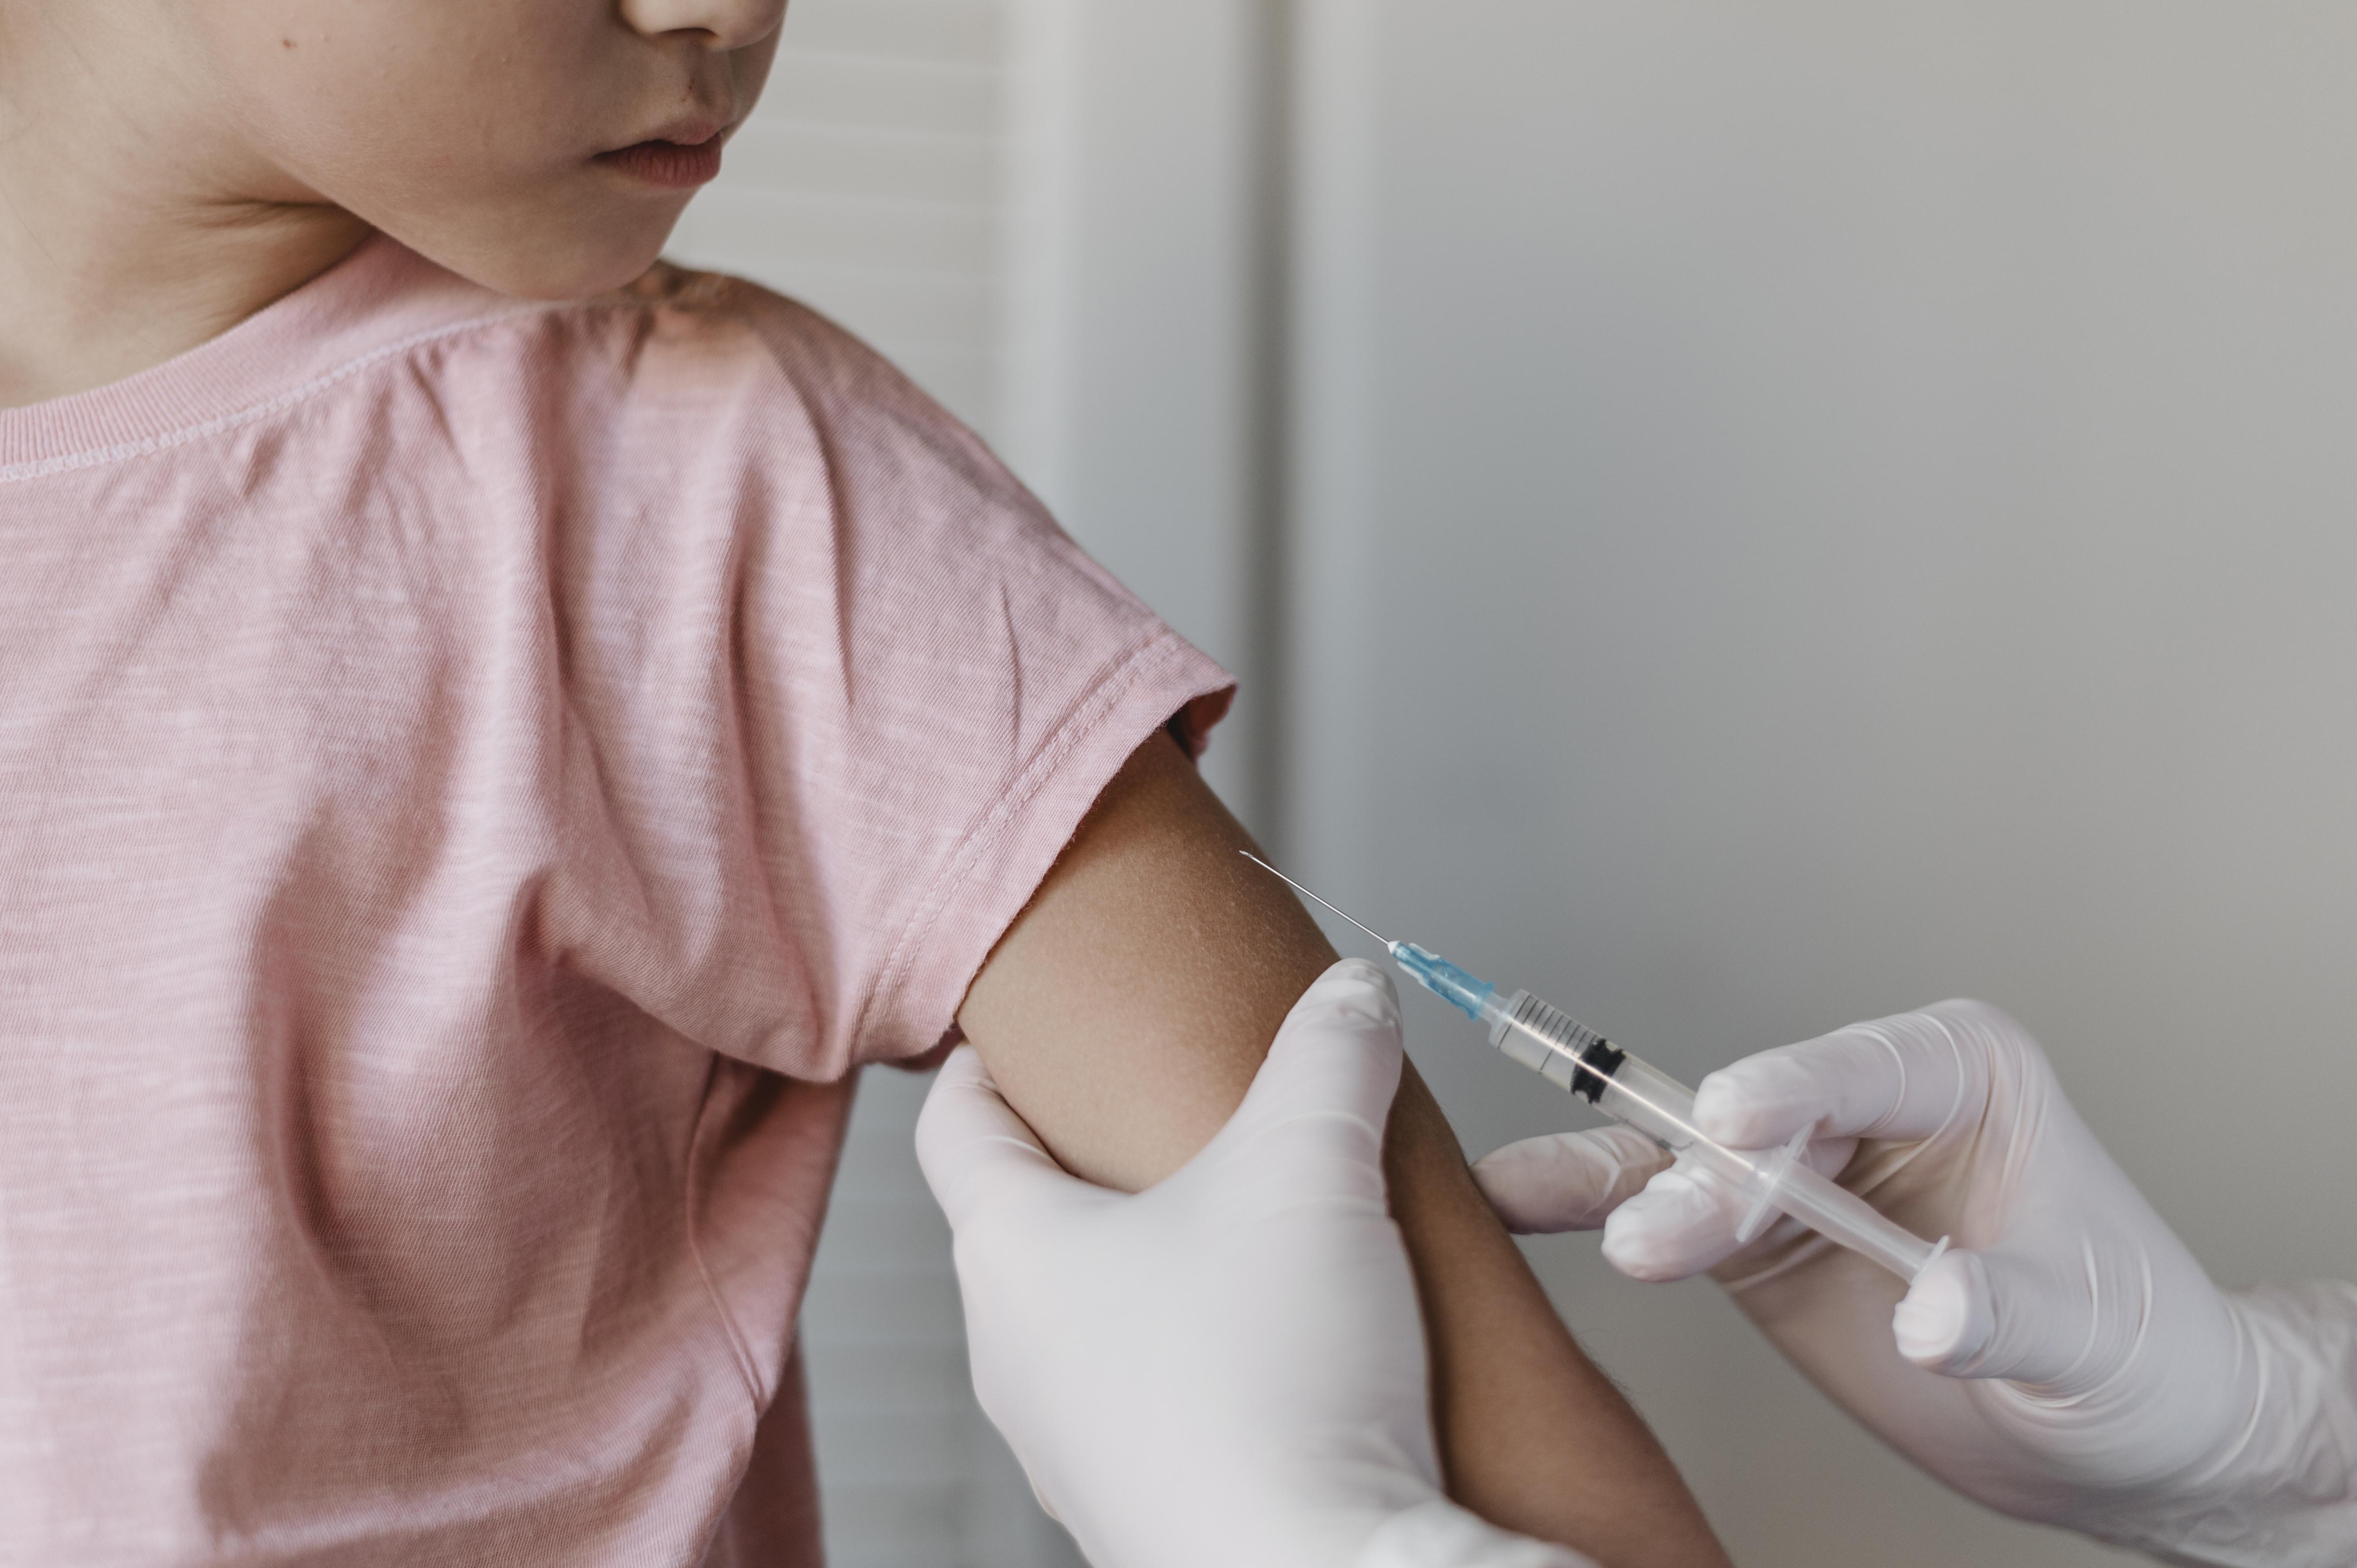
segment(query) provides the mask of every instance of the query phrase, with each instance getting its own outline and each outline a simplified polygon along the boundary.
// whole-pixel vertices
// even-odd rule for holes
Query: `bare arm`
[[[1168,736],[1157,736],[1129,760],[973,985],[960,1017],[1004,1095],[1070,1170],[1102,1183],[1136,1190],[1176,1170],[1227,1121],[1288,1007],[1335,955],[1291,895],[1234,854],[1250,843]],[[1414,1262],[1432,1351],[1436,1419],[1451,1496],[1500,1525],[1583,1550],[1611,1568],[1716,1568],[1727,1562],[1684,1484],[1640,1419],[1578,1349],[1473,1184],[1451,1130],[1411,1067],[1394,1108],[1385,1153],[1393,1202]]]

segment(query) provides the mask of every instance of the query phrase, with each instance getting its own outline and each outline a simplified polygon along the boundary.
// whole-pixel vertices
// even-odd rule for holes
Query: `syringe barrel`
[[[1475,1015],[1491,1025],[1491,1042],[1512,1058],[1593,1103],[1626,1057],[1603,1037],[1524,989],[1501,1004],[1493,994],[1480,998],[1481,1011]]]
[[[1865,1201],[1792,1156],[1798,1144],[1785,1150],[1738,1151],[1705,1136],[1695,1123],[1693,1091],[1524,990],[1501,1004],[1491,1002],[1491,1041],[1505,1054],[1652,1138],[1688,1164],[1711,1173],[1755,1214],[1770,1206],[1910,1281],[1940,1251],[1889,1219]]]
[[[1593,1102],[1602,1112],[1644,1133],[1668,1150],[1684,1155],[1705,1144],[1716,1148],[1694,1125],[1694,1091],[1640,1059],[1622,1053],[1623,1058]]]

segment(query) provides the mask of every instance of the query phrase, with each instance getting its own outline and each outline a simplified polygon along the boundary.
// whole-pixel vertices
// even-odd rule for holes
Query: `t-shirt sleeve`
[[[666,1023],[711,1048],[797,1077],[831,1077],[855,1063],[918,1057],[946,1038],[969,983],[1125,759],[1168,723],[1194,753],[1225,709],[1233,682],[1078,549],[974,437],[866,348],[808,311],[739,284],[659,314],[617,375],[598,494],[627,499],[598,527],[608,542],[571,572],[593,656],[567,676],[585,720],[584,863],[575,910],[583,962]]]

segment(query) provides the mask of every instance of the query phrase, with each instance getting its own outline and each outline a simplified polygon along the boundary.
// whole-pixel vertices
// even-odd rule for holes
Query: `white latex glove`
[[[1381,1139],[1403,1062],[1396,998],[1383,972],[1361,960],[1331,967],[1292,1008],[1244,1101],[1223,1130],[1178,1173],[1133,1197],[1067,1176],[1000,1097],[971,1048],[952,1052],[928,1098],[916,1134],[920,1162],[952,1227],[976,1392],[1049,1509],[1100,1568],[1594,1568],[1579,1554],[1503,1534],[1441,1498],[1429,1412],[1425,1341],[1407,1259],[1386,1204]]]
[[[1530,1141],[1492,1154],[1475,1172],[1508,1225],[1525,1231],[1604,1227],[1606,1257],[1639,1279],[1675,1279],[1707,1268],[1787,1357],[1858,1419],[1928,1471],[1989,1506],[2190,1563],[2286,1565],[2357,1563],[2357,1291],[2341,1284],[2222,1294],[2094,1139],[2063,1095],[2038,1043],[1996,1008],[1956,1000],[1750,1057],[1702,1080],[1695,1112],[1703,1132],[1738,1148],[1772,1148],[1813,1123],[1809,1161],[1925,1239],[1951,1236],[1955,1246],[1907,1290],[1896,1277],[1785,1220],[1738,1251],[1731,1204],[1710,1178],[1662,1170],[1638,1196],[1619,1201],[1662,1160],[1619,1130]]]

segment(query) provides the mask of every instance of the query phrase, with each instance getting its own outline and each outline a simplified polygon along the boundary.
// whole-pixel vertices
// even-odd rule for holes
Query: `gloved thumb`
[[[1671,1164],[1671,1154],[1633,1127],[1615,1126],[1529,1139],[1500,1148],[1473,1165],[1473,1174],[1484,1196],[1509,1230],[1525,1235],[1600,1229],[1619,1206],[1642,1190],[1652,1176]]]
[[[1243,1159],[1272,1166],[1260,1190],[1274,1198],[1283,1195],[1365,1197],[1383,1203],[1381,1160],[1383,1131],[1405,1059],[1396,993],[1385,972],[1364,959],[1345,959],[1330,967],[1296,1001],[1243,1101],[1227,1124],[1172,1181],[1199,1176]]]
[[[1039,1202],[1088,1188],[1060,1168],[1028,1127],[1001,1098],[979,1056],[971,1046],[961,1046],[949,1055],[927,1096],[915,1130],[914,1143],[922,1173],[954,1231],[963,1230],[986,1210],[1028,1202]]]
[[[1998,1379],[2050,1386],[2078,1375],[2100,1372],[2084,1365],[2092,1343],[2085,1277],[2065,1278],[2046,1263],[2000,1251],[1951,1251],[1939,1258],[1917,1278],[1892,1315],[1894,1337],[1902,1356],[1927,1369],[1955,1378]]]

